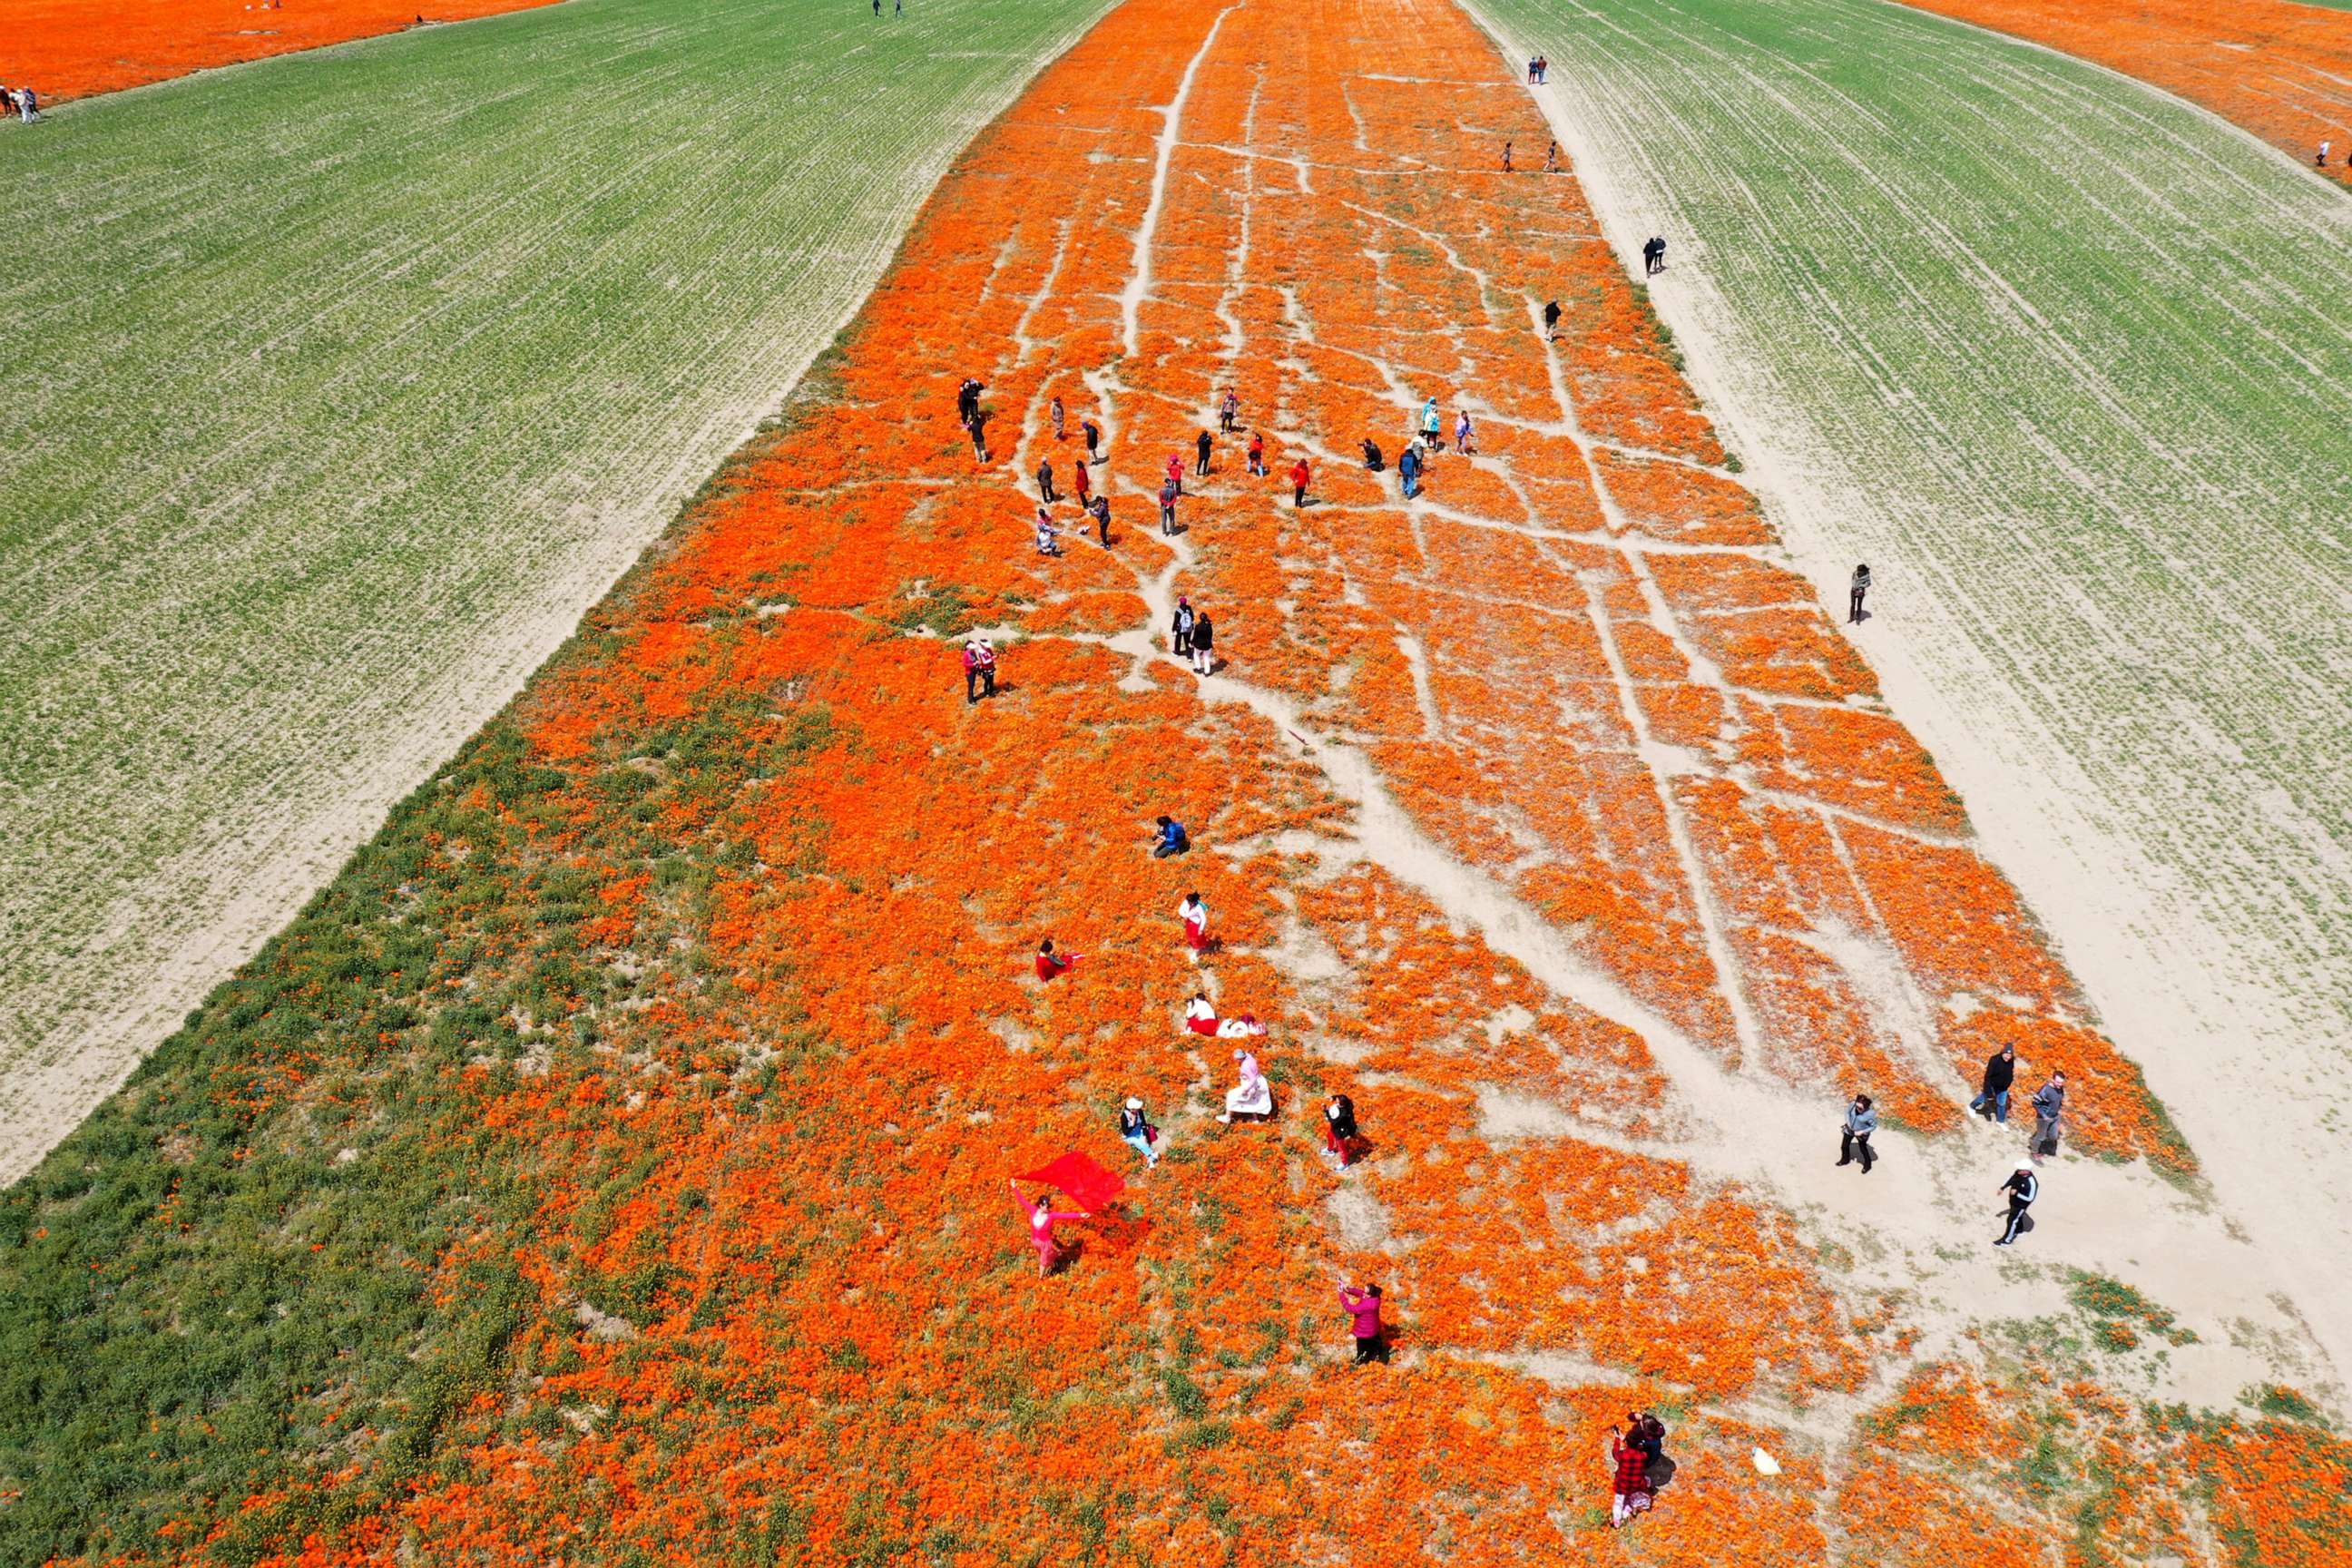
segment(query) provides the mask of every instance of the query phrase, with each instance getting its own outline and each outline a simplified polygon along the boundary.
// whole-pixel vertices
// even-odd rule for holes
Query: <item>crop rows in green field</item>
[[[788,384],[860,298],[953,151],[1102,10],[1102,0],[911,0],[902,19],[843,0],[572,0],[560,6],[295,56],[64,107],[37,128],[0,127],[0,179],[18,216],[0,284],[9,387],[0,410],[0,1173],[14,1174],[112,1084],[142,1048],[301,902],[382,814],[505,699]]]
[[[1674,239],[1660,300],[1704,311],[1724,377],[1747,377],[1818,492],[1848,502],[1811,524],[1826,555],[1874,564],[1884,613],[1862,640],[1881,645],[1937,622],[1957,656],[1917,653],[1931,680],[1997,752],[2045,744],[2084,788],[2083,810],[2150,861],[2234,948],[2217,965],[2275,994],[2297,1018],[2342,1040],[2352,1006],[2352,205],[2344,194],[2209,117],[2105,71],[1878,0],[1500,0],[1486,9],[1504,33],[1550,54],[1555,90],[1630,205]]]

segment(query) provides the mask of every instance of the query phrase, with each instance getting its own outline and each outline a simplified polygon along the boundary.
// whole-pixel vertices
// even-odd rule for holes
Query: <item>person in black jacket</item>
[[[1202,430],[1198,433],[1196,439],[1196,475],[1205,477],[1209,475],[1213,442],[1209,431]]]
[[[1327,1121],[1327,1152],[1335,1157],[1339,1167],[1344,1170],[1351,1162],[1359,1132],[1351,1098],[1343,1093],[1336,1093],[1328,1100],[1324,1111]]]
[[[1988,1120],[2005,1124],[2016,1067],[2015,1047],[2006,1044],[1985,1063],[1979,1095],[1970,1102],[1970,1110]]]
[[[1860,624],[1867,618],[1864,607],[1864,599],[1873,584],[1870,570],[1866,564],[1858,564],[1854,570],[1850,585],[1850,608],[1849,624]]]
[[[1836,1163],[1843,1167],[1859,1158],[1864,1174],[1869,1173],[1875,1161],[1869,1141],[1876,1130],[1877,1120],[1871,1097],[1858,1094],[1849,1106],[1843,1123],[1841,1157]]]
[[[1035,474],[1041,500],[1048,505],[1056,502],[1059,499],[1055,487],[1052,465],[1050,459],[1042,460]]]
[[[1557,300],[1546,303],[1543,311],[1543,321],[1548,341],[1556,337],[1558,323],[1561,315],[1561,310]]]
[[[2003,1235],[1994,1244],[2004,1247],[2013,1244],[2031,1205],[2039,1196],[2039,1182],[2031,1161],[2021,1162],[2012,1174],[1999,1189],[2008,1194],[2009,1208]]]
[[[1205,676],[1214,672],[1213,645],[1214,630],[1212,618],[1206,611],[1201,611],[1194,618],[1190,638],[1192,665],[1195,673]]]

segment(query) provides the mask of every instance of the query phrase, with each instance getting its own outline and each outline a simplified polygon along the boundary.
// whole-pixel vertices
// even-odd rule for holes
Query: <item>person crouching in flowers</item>
[[[1217,1118],[1220,1122],[1229,1124],[1238,1118],[1252,1119],[1272,1116],[1274,1108],[1270,1087],[1262,1073],[1255,1055],[1238,1047],[1234,1053],[1239,1074],[1239,1082],[1225,1095],[1225,1111]]]
[[[1039,1279],[1046,1278],[1064,1261],[1066,1255],[1056,1242],[1053,1230],[1054,1222],[1091,1218],[1087,1211],[1053,1211],[1047,1205],[1051,1194],[1042,1194],[1034,1202],[1021,1193],[1018,1182],[1008,1182],[1014,1195],[1027,1213],[1032,1240],[1037,1251]]]
[[[1618,1427],[1611,1427],[1608,1454],[1613,1468],[1612,1528],[1621,1528],[1637,1514],[1649,1509],[1651,1502],[1647,1469],[1650,1454],[1636,1441],[1633,1440]]]
[[[1255,1015],[1245,1013],[1237,1016],[1223,1020],[1217,1026],[1215,1033],[1219,1038],[1244,1038],[1263,1037],[1268,1033],[1267,1027],[1255,1018]]]
[[[1209,945],[1208,913],[1199,893],[1188,892],[1177,911],[1183,925],[1185,940],[1196,962]]]
[[[1154,1146],[1159,1135],[1158,1129],[1149,1121],[1142,1100],[1136,1097],[1129,1097],[1119,1115],[1120,1138],[1144,1157],[1148,1170],[1155,1166],[1158,1157]]]
[[[1218,1031],[1219,1022],[1213,1005],[1210,1003],[1204,992],[1197,992],[1187,1005],[1184,1018],[1185,1027],[1193,1034],[1205,1037],[1215,1037]]]
[[[1057,952],[1051,938],[1042,939],[1034,962],[1035,973],[1040,982],[1048,982],[1072,969],[1080,955]]]

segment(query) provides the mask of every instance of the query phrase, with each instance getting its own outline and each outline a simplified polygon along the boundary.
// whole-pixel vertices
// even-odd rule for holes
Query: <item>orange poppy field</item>
[[[395,31],[423,23],[463,20],[548,4],[552,0],[441,0],[429,6],[418,0],[5,0],[0,6],[0,36],[6,38],[5,72],[9,85],[30,81],[47,100],[61,100],[121,89],[223,65],[281,55]]]
[[[1125,1],[957,160],[857,320],[796,395],[522,695],[189,1030],[264,1029],[268,1049],[183,1079],[142,1075],[122,1097],[165,1131],[149,1237],[196,1251],[208,1146],[230,1167],[425,1168],[457,1218],[440,1251],[396,1264],[474,1365],[388,1422],[337,1348],[259,1425],[215,1408],[154,1418],[148,1458],[235,1429],[253,1457],[229,1481],[175,1484],[153,1538],[98,1527],[85,1563],[1311,1563],[2345,1564],[2352,1452],[2288,1382],[2296,1352],[2231,1344],[2226,1267],[2176,1303],[2137,1264],[2238,1258],[2184,1145],[1876,683],[1836,584],[1798,576],[1569,170],[1546,173],[1547,132],[1512,63],[1448,3]],[[2032,1118],[1992,1128],[1967,1112],[1986,1056],[2016,1046],[2019,1097],[2063,1069],[2069,1117],[2033,1237],[1996,1253],[1998,1195]],[[1074,1151],[1124,1175],[1124,1194],[1059,1231],[1067,1257],[1041,1279],[1009,1180]],[[1678,1474],[1622,1533],[1610,1530],[1608,1432],[1631,1409],[1662,1412]],[[24,1211],[25,1257],[135,1301],[144,1258],[63,1252],[80,1199],[60,1174]],[[1262,1022],[1274,1119],[1220,1122],[1235,1048],[1182,1026],[1193,994]],[[1094,424],[1109,538],[1062,500],[1056,555],[1032,543],[1040,463],[1071,493]],[[1339,1289],[1381,1284],[1393,1361],[1350,1368]],[[1839,1117],[1858,1090],[1887,1118],[1875,1173],[1835,1169]],[[318,1210],[287,1200],[267,1234],[289,1269],[338,1245]],[[1196,676],[1168,646],[1180,598],[1213,617],[1215,671]],[[1448,438],[1407,502],[1394,460],[1432,399]],[[1366,1147],[1345,1171],[1323,1156],[1321,1104],[1349,1095]],[[999,648],[999,690],[968,702],[959,649],[978,630]],[[1115,1129],[1133,1095],[1162,1131],[1150,1171]],[[983,459],[954,414],[964,377],[982,381]],[[384,967],[369,980],[320,933],[354,931]],[[1205,949],[1188,947],[1176,908],[1193,890],[1210,910]],[[1190,828],[1189,855],[1150,856],[1160,814]],[[1173,459],[1184,476],[1170,534],[1156,498]],[[1048,981],[1033,962],[1045,937],[1076,963]]]
[[[1910,5],[2056,48],[2141,79],[2230,120],[2308,165],[2324,140],[2334,143],[2324,173],[2340,183],[2352,184],[2352,11],[2294,0],[2133,0],[2128,4],[2089,5],[2063,0],[1906,0]]]

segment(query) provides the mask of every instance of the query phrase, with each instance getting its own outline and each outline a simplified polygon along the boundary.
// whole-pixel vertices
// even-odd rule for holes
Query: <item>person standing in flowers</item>
[[[2019,1162],[2011,1177],[1998,1189],[2007,1195],[2009,1206],[2003,1233],[1993,1245],[2003,1247],[2011,1246],[2027,1220],[2028,1210],[2039,1195],[2039,1179],[2031,1159]]]
[[[1504,173],[1513,172],[1513,142],[1507,139],[1503,145],[1501,160],[1501,168]]]
[[[1376,1282],[1360,1287],[1343,1287],[1339,1293],[1340,1304],[1350,1319],[1350,1334],[1356,1347],[1351,1365],[1360,1366],[1369,1363],[1388,1363],[1389,1358],[1381,1315],[1382,1303],[1381,1288]]]
[[[1871,1097],[1858,1094],[1849,1105],[1843,1124],[1840,1158],[1836,1163],[1841,1167],[1853,1163],[1858,1157],[1864,1173],[1868,1174],[1875,1162],[1869,1142],[1877,1128],[1877,1120]]]
[[[1207,949],[1210,940],[1208,929],[1209,913],[1198,892],[1192,891],[1186,894],[1178,910],[1188,946],[1196,960]]]
[[[1018,1182],[1008,1182],[1013,1194],[1027,1215],[1032,1242],[1037,1252],[1039,1279],[1045,1279],[1065,1260],[1066,1255],[1054,1237],[1053,1226],[1055,1222],[1091,1218],[1089,1211],[1053,1211],[1047,1205],[1051,1194],[1042,1194],[1034,1201],[1022,1193]]]
[[[1087,461],[1090,464],[1097,460],[1098,447],[1101,433],[1100,427],[1091,418],[1081,421],[1081,432],[1087,447]]]
[[[967,683],[967,704],[971,705],[982,695],[992,697],[996,694],[995,677],[997,657],[989,638],[976,635],[967,642],[961,654]]]
[[[1066,409],[1061,398],[1057,394],[1052,400],[1050,406],[1050,417],[1055,439],[1058,442],[1066,438]]]
[[[2006,1124],[2016,1066],[2014,1045],[2005,1044],[1985,1064],[1979,1094],[1970,1104],[1970,1110],[1987,1120]]]
[[[969,429],[979,416],[979,396],[983,385],[974,378],[967,377],[960,383],[957,397],[958,423]]]
[[[1070,971],[1081,955],[1058,952],[1052,939],[1048,937],[1042,940],[1034,963],[1037,978],[1042,982],[1048,982]]]
[[[1179,658],[1189,658],[1192,646],[1192,633],[1197,618],[1196,614],[1189,603],[1189,596],[1181,596],[1171,616],[1171,650]]]
[[[1155,819],[1157,833],[1152,851],[1153,858],[1164,858],[1187,854],[1192,847],[1184,826],[1163,813]]]
[[[1310,475],[1309,466],[1303,456],[1296,460],[1290,471],[1289,479],[1294,491],[1294,510],[1303,510],[1306,501]]]
[[[1559,151],[1556,141],[1548,142],[1548,150],[1543,172],[1549,174],[1559,172]]]
[[[1097,493],[1087,504],[1087,509],[1096,522],[1100,544],[1107,549],[1111,547],[1110,528],[1110,510],[1107,496]],[[1082,467],[1079,471],[1083,475],[1087,470]]]
[[[1247,469],[1250,476],[1262,478],[1266,476],[1264,455],[1265,446],[1263,434],[1254,431],[1247,447]]]
[[[1225,392],[1220,405],[1221,431],[1226,434],[1236,433],[1239,404],[1236,393],[1230,388]]]
[[[1148,1170],[1155,1167],[1158,1156],[1155,1148],[1159,1130],[1149,1121],[1142,1100],[1136,1097],[1129,1097],[1119,1115],[1119,1132],[1122,1139],[1144,1158]]]
[[[1612,1426],[1610,1433],[1608,1456],[1612,1468],[1612,1528],[1621,1528],[1636,1515],[1649,1508],[1652,1502],[1647,1472],[1649,1454],[1635,1441],[1628,1439],[1634,1436]]]
[[[1213,447],[1213,437],[1207,430],[1201,430],[1196,437],[1196,474],[1200,477],[1207,477],[1211,470],[1211,459]]]
[[[1053,470],[1050,458],[1042,459],[1036,472],[1036,477],[1041,500],[1047,504],[1053,504],[1060,499],[1055,488]]]
[[[1215,662],[1213,654],[1214,626],[1212,616],[1204,610],[1196,615],[1190,637],[1192,669],[1197,675],[1207,676],[1213,673]]]
[[[1261,1071],[1255,1057],[1245,1048],[1236,1047],[1234,1053],[1239,1077],[1236,1086],[1225,1095],[1225,1110],[1217,1119],[1221,1124],[1231,1124],[1237,1117],[1244,1120],[1271,1117],[1274,1108],[1270,1087]]]
[[[1326,1120],[1327,1151],[1341,1170],[1347,1169],[1352,1162],[1354,1145],[1360,1134],[1351,1098],[1343,1093],[1334,1093],[1324,1107]]]
[[[1092,492],[1089,467],[1083,463],[1075,465],[1075,498],[1082,510],[1089,510]]]
[[[1850,606],[1849,624],[1861,624],[1865,618],[1864,599],[1872,585],[1871,573],[1866,563],[1860,563],[1855,567],[1850,584]]]

